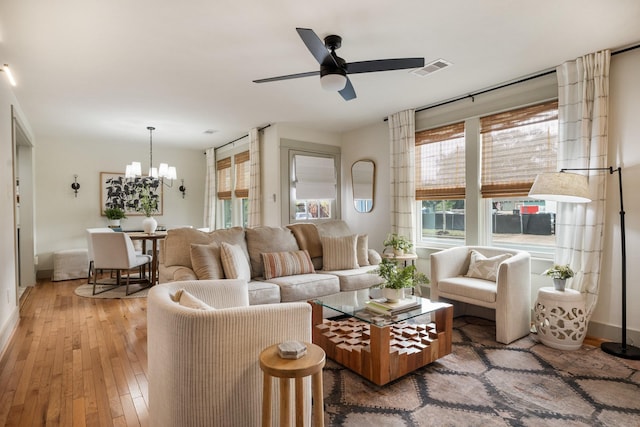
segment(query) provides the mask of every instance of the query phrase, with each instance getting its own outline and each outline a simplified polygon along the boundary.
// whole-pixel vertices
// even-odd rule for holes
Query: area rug
[[[130,295],[125,295],[125,286],[123,285],[111,290],[93,295],[93,285],[87,284],[83,284],[74,290],[75,294],[82,297],[104,299],[134,298],[140,298],[147,297],[148,291],[150,289],[144,289]],[[111,285],[96,285],[96,293],[111,287]],[[133,284],[129,286],[130,293],[140,288],[139,285]]]
[[[333,426],[594,426],[640,426],[640,361],[631,361],[610,356],[595,347],[584,345],[577,351],[562,351],[543,346],[532,334],[509,345],[503,345],[495,342],[495,324],[481,319],[467,317],[454,320],[453,349],[451,354],[398,380],[384,386],[377,386],[331,360],[327,361],[324,372],[325,414],[326,425]]]

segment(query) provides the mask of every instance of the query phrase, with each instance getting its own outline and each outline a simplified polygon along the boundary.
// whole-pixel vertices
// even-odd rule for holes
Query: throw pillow
[[[198,280],[219,279],[224,279],[224,274],[223,267],[221,263],[220,254],[220,247],[216,244],[204,245],[191,243],[190,247],[191,263]]]
[[[234,245],[224,242],[220,242],[221,252],[221,259],[225,276],[227,279],[241,279],[249,282],[251,278],[251,271],[249,263],[242,249],[239,245]]]
[[[321,237],[323,252],[323,270],[328,271],[351,269],[359,268],[357,253],[357,235],[337,237]]]
[[[281,252],[263,253],[262,255],[264,266],[264,276],[266,280],[273,278],[300,274],[315,273],[315,271],[310,257],[308,251],[304,250],[299,251]]]
[[[370,265],[368,258],[368,235],[362,234],[357,236],[357,262],[360,267]]]
[[[491,281],[496,281],[497,277],[497,272],[499,264],[512,256],[511,254],[503,254],[488,258],[477,251],[472,249],[470,252],[470,263],[468,271],[466,275],[467,277],[478,278]]]
[[[178,302],[179,305],[194,309],[203,310],[214,310],[214,308],[210,306],[201,300],[194,296],[184,289],[180,289],[171,297],[174,301]]]

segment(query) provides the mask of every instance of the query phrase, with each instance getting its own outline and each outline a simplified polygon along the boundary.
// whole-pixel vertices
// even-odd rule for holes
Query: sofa
[[[243,279],[248,282],[249,301],[250,305],[302,301],[318,298],[329,300],[335,298],[343,304],[359,305],[367,298],[369,288],[381,284],[383,280],[376,274],[371,274],[382,259],[375,250],[368,248],[368,236],[353,234],[343,220],[332,220],[316,224],[308,223],[276,227],[263,226],[252,228],[235,227],[207,232],[189,228],[181,228],[169,230],[165,239],[161,242],[159,258],[159,283],[189,280]]]
[[[249,306],[247,284],[241,280],[198,280],[162,284],[152,287],[148,295],[148,355],[149,425],[156,427],[173,426],[261,426],[261,407],[263,388],[263,376],[259,366],[259,354],[265,348],[274,344],[290,340],[311,342],[311,305],[302,302]],[[311,400],[310,383],[305,381],[305,405],[306,425],[310,425]],[[278,425],[279,406],[273,404],[272,425]],[[279,401],[278,381],[272,383],[273,402]]]

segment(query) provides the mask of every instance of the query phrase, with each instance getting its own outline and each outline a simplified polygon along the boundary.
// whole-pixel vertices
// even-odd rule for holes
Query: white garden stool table
[[[544,344],[550,347],[563,350],[575,350],[580,348],[586,335],[587,325],[586,319],[585,296],[578,291],[571,289],[560,291],[556,290],[552,287],[544,287],[539,289],[534,309],[534,320],[539,340]]]

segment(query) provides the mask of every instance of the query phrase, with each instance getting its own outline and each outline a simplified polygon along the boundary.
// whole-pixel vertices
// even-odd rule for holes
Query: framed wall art
[[[100,172],[100,179],[101,186],[100,199],[100,212],[104,217],[104,208],[117,207],[124,209],[126,216],[144,215],[140,208],[140,195],[148,189],[149,196],[157,203],[157,209],[153,216],[158,216],[163,214],[163,187],[160,180],[146,176],[130,179],[126,179],[123,173]]]

